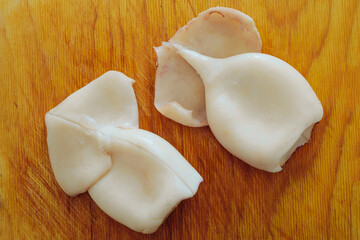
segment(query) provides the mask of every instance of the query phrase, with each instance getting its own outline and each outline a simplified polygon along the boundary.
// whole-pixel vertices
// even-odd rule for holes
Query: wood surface
[[[0,0],[0,239],[265,239],[360,239],[360,9],[360,0],[302,0],[178,1],[136,1],[116,0],[112,1],[12,0]],[[208,127],[198,128],[185,127],[162,116],[153,106],[156,57],[153,48],[167,40],[182,26],[202,11],[214,6],[228,6],[242,11],[254,19],[263,41],[263,52],[279,57],[292,65],[304,75],[317,94],[324,107],[324,118],[314,129],[310,143],[302,147],[293,155],[280,173],[273,174],[252,168],[228,153],[216,140]],[[74,198],[67,196],[56,183],[50,164],[47,150],[44,114],[70,94],[110,69],[120,71],[137,81],[134,87],[138,102],[141,128],[154,132],[173,144],[205,179],[194,198],[183,201],[172,213],[155,234],[145,235],[134,232],[113,220],[99,209],[87,193]]]

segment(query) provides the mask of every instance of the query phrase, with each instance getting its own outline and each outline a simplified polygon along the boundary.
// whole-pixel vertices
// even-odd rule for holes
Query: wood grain
[[[359,0],[303,0],[179,1],[136,1],[114,0],[105,1],[18,0],[12,1],[0,0],[0,235],[1,239],[260,239],[360,239],[360,4]],[[209,128],[188,128],[161,116],[154,107],[155,54],[152,47],[170,38],[178,28],[205,9],[218,5],[232,7],[246,13],[254,19],[263,41],[263,52],[276,56],[290,63],[306,77],[324,106],[324,118],[315,128],[310,142],[296,152],[280,173],[272,174],[252,168],[232,156],[216,141]],[[47,151],[44,115],[67,96],[110,69],[121,71],[137,81],[134,86],[139,106],[140,126],[163,137],[182,153],[204,178],[197,194],[179,205],[155,234],[145,235],[134,232],[113,220],[101,211],[86,193],[76,198],[69,197],[58,187],[51,169]]]

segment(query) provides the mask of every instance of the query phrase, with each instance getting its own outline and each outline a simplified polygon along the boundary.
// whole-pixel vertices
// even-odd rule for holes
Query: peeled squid
[[[164,220],[177,205],[184,199],[190,198],[196,193],[202,178],[197,172],[173,146],[160,137],[147,131],[138,129],[138,113],[136,99],[132,86],[133,80],[118,72],[110,71],[71,95],[60,104],[46,114],[47,137],[50,160],[57,181],[64,192],[73,197],[87,191],[100,208],[110,216],[126,226],[138,232],[149,233],[155,232]]]
[[[250,165],[257,168],[271,172],[277,172],[282,170],[282,166],[297,148],[309,141],[313,126],[322,119],[323,113],[322,105],[306,79],[295,69],[284,61],[269,55],[258,53],[251,53],[241,54],[227,58],[212,58],[190,50],[177,45],[178,52],[197,72],[201,76],[205,89],[207,118],[210,128],[220,143],[230,152]]]

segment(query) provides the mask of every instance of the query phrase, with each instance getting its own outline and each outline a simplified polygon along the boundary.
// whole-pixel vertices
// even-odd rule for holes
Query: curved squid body
[[[46,114],[47,137],[50,160],[56,179],[60,186],[68,195],[75,196],[87,191],[100,208],[114,219],[134,230],[145,233],[153,233],[181,200],[192,197],[196,193],[202,178],[197,172],[172,145],[158,136],[147,131],[138,129],[138,112],[136,100],[132,85],[134,81],[120,72],[110,71],[71,95],[60,104]]]
[[[234,155],[254,167],[271,172],[281,171],[281,167],[298,147],[309,141],[313,126],[322,119],[323,113],[322,105],[306,79],[295,69],[284,61],[269,55],[258,53],[252,53],[240,54],[232,57],[220,59],[212,58],[179,46],[173,45],[179,49],[178,53],[193,67],[202,78],[205,88],[207,118],[210,127],[215,136],[222,145]]]

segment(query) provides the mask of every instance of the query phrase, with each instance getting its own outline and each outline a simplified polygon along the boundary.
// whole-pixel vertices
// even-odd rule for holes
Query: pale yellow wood
[[[0,232],[0,239],[233,239],[360,239],[360,9],[360,2],[356,0],[339,0],[299,1],[279,0],[160,1],[90,0],[79,1],[41,0],[0,0]],[[304,75],[317,94],[324,107],[324,118],[315,128],[310,142],[295,152],[281,173],[273,174],[254,169],[232,156],[216,141],[209,128],[191,128],[180,125],[162,116],[153,106],[156,56],[152,48],[167,40],[182,26],[201,11],[214,6],[227,6],[243,11],[255,20],[263,42],[263,52],[276,56],[290,63]],[[73,92],[110,69],[121,71],[136,81],[135,87],[140,113],[140,126],[163,137],[182,153],[204,178],[196,196],[180,204],[155,234],[145,235],[133,232],[110,218],[100,210],[87,194],[72,198],[63,193],[56,182],[50,166],[46,142],[45,113]]]

